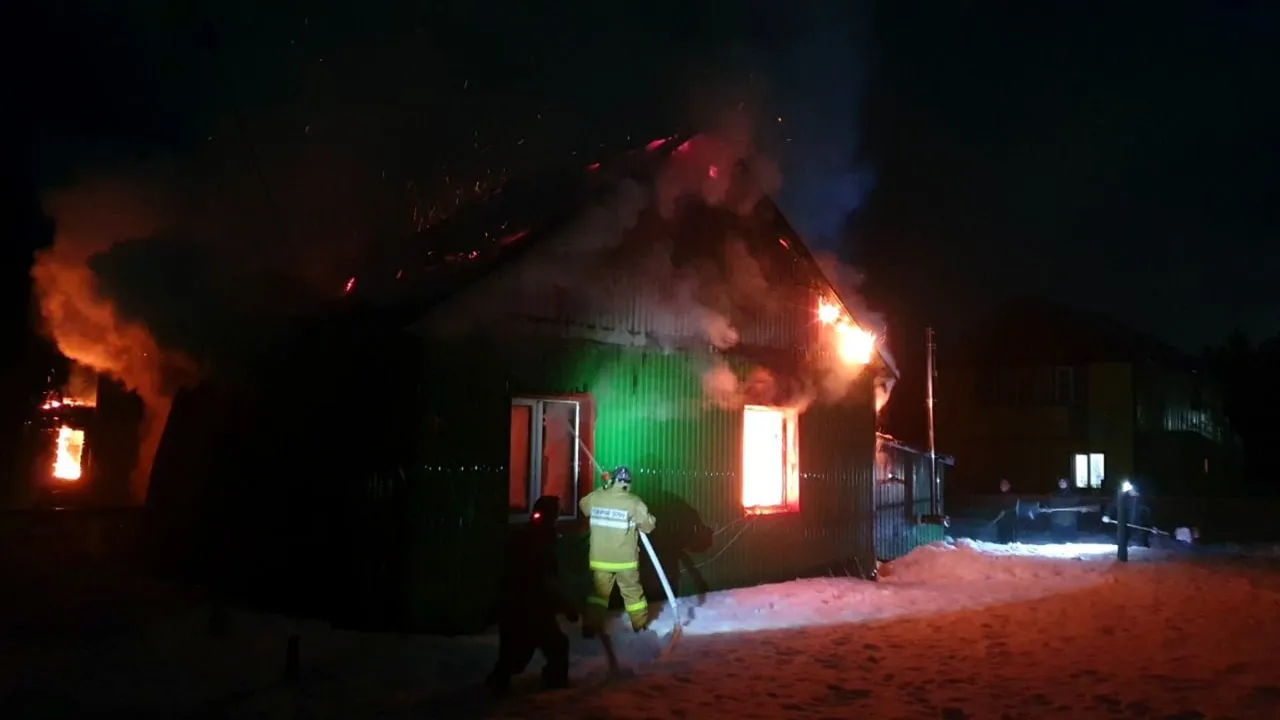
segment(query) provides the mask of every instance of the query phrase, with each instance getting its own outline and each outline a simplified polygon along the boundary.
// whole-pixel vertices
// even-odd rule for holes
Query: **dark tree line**
[[[1280,334],[1256,344],[1239,331],[1235,331],[1223,345],[1206,349],[1206,360],[1213,372],[1223,383],[1225,412],[1244,445],[1245,457],[1245,484],[1254,489],[1280,493],[1280,484],[1275,465],[1270,459],[1273,449],[1280,446],[1280,418],[1275,411],[1280,404],[1280,378],[1275,371],[1280,365]]]

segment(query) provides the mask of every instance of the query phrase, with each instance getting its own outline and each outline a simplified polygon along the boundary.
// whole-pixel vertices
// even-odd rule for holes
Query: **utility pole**
[[[927,362],[926,397],[931,490],[930,495],[930,513],[936,517],[940,512],[939,481],[937,470],[934,418],[934,382],[936,374],[935,361],[935,347],[934,332],[932,327],[926,327],[926,358]]]

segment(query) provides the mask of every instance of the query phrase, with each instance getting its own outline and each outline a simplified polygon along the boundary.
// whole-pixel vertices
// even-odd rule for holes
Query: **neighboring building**
[[[840,566],[871,578],[876,561],[940,536],[940,527],[876,547],[876,388],[897,378],[891,358],[862,337],[812,256],[738,158],[719,165],[715,149],[693,143],[659,142],[613,166],[591,167],[578,182],[508,190],[491,205],[445,223],[423,240],[431,266],[421,274],[391,269],[403,286],[395,301],[354,315],[293,349],[256,386],[276,388],[272,398],[259,391],[234,410],[229,394],[205,389],[178,398],[157,464],[156,497],[201,497],[219,507],[217,518],[181,521],[181,502],[158,503],[159,527],[207,527],[195,543],[218,548],[229,527],[241,549],[219,561],[225,578],[247,570],[304,600],[333,593],[315,609],[354,626],[464,630],[483,626],[494,598],[503,535],[543,493],[562,498],[565,563],[585,597],[585,552],[576,502],[594,487],[600,469],[626,464],[659,523],[652,539],[679,593],[790,579]],[[181,456],[206,456],[216,441],[225,470]],[[214,416],[235,418],[233,430],[205,431]],[[163,488],[182,482],[203,484],[204,493]],[[374,279],[360,278],[357,288],[381,292]],[[898,525],[916,524],[915,501]],[[317,590],[313,576],[328,573],[327,590]]]
[[[1059,477],[1066,477],[1077,488],[1102,492],[1113,482],[1128,479],[1160,494],[1213,494],[1232,482],[1240,467],[1240,442],[1224,417],[1221,391],[1195,360],[1100,315],[1063,307],[1043,300],[1019,300],[996,311],[943,359],[939,372],[938,432],[961,461],[948,489],[960,493],[994,493],[1001,478],[1008,478],[1018,493],[1050,492]]]

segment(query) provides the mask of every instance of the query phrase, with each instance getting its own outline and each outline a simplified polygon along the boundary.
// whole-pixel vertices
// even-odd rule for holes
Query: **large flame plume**
[[[163,431],[174,392],[164,382],[167,367],[190,365],[184,358],[161,348],[146,327],[139,322],[121,317],[111,299],[103,296],[89,262],[94,257],[108,251],[115,242],[149,236],[157,227],[151,204],[134,189],[110,184],[86,184],[45,197],[45,210],[55,221],[56,232],[52,247],[38,252],[31,272],[46,332],[65,356],[80,365],[116,379],[138,395],[144,406],[138,459],[130,479],[131,500],[141,503],[145,500],[151,465]],[[65,443],[60,430],[58,446],[60,457]],[[66,438],[66,447],[69,454],[73,439]]]

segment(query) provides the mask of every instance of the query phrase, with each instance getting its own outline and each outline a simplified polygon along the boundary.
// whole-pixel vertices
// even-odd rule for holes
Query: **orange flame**
[[[874,334],[864,329],[847,316],[839,305],[820,297],[817,311],[819,321],[824,325],[832,326],[835,332],[836,350],[842,361],[849,365],[858,366],[869,364],[873,357],[876,345],[876,338]]]
[[[53,468],[53,477],[70,482],[80,480],[82,473],[82,460],[84,445],[84,431],[63,425],[58,430],[56,453]]]

